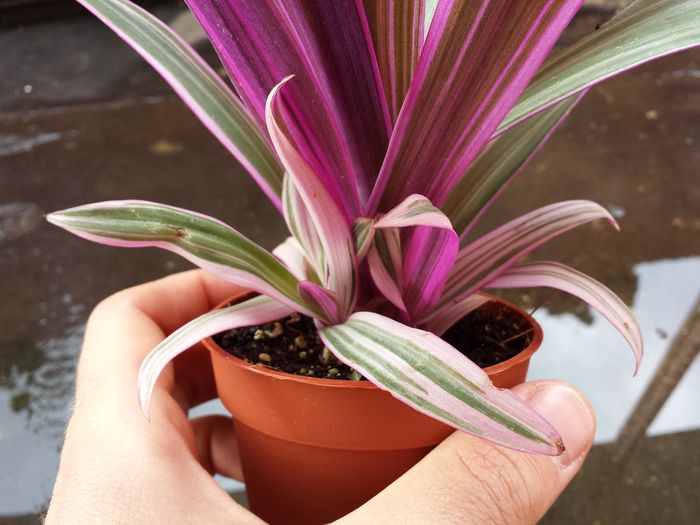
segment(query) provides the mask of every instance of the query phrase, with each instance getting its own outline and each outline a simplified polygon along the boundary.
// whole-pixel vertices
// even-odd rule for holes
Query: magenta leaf
[[[411,318],[419,318],[438,301],[443,287],[456,258],[459,242],[448,218],[427,199],[420,195],[411,195],[381,218],[374,225],[375,229],[387,229],[402,228],[401,237],[401,269],[398,275],[397,287],[403,297],[401,303],[391,301],[397,306],[408,313]],[[377,271],[374,257],[371,264],[380,279],[387,277],[383,274]],[[392,289],[392,298],[396,294]],[[380,288],[387,285],[383,283]]]
[[[518,0],[445,0],[439,2],[411,85],[391,138],[386,158],[370,201],[369,212],[386,211],[412,193],[422,194],[439,206],[487,143],[543,61],[553,45],[581,4],[583,0],[531,0],[526,2]]]
[[[343,319],[339,311],[338,306],[339,301],[335,293],[311,281],[301,281],[298,286],[299,294],[307,305],[317,312],[316,319],[320,319],[327,324],[334,324],[343,323]]]
[[[256,117],[261,129],[265,129],[265,103],[268,93],[285,77],[293,73],[298,79],[285,90],[283,107],[290,135],[303,155],[319,175],[328,192],[340,203],[348,223],[360,214],[361,202],[367,198],[386,151],[391,123],[388,115],[364,12],[355,0],[335,0],[331,2],[292,0],[229,0],[225,2],[210,0],[186,0],[210,38],[238,92]]]
[[[643,353],[643,345],[641,331],[632,313],[622,300],[609,289],[599,282],[588,276],[572,268],[557,262],[542,261],[513,266],[486,284],[486,288],[516,288],[549,287],[558,289],[571,294],[584,301],[604,316],[625,338],[633,350],[635,358],[635,375],[639,367]]]
[[[357,311],[344,324],[320,328],[320,335],[325,344],[337,357],[377,385],[416,409],[463,431],[511,448],[540,454],[559,455],[564,449],[558,431],[512,391],[495,388],[484,371],[443,340],[431,333],[416,329],[375,313]]]

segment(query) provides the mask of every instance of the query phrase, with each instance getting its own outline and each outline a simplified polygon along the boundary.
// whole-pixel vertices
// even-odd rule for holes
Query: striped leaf
[[[371,312],[359,312],[354,314],[343,324],[320,329],[321,338],[337,357],[374,383],[414,408],[458,429],[513,449],[552,455],[560,454],[563,450],[561,438],[552,426],[511,391],[498,389],[493,386],[485,372],[436,335],[406,326],[389,318]]]
[[[258,296],[241,303],[214,311],[197,318],[175,331],[151,351],[141,365],[138,379],[139,399],[142,410],[148,417],[151,399],[156,382],[163,369],[177,356],[202,340],[206,338],[230,329],[259,325],[277,320],[294,313],[293,309],[264,296]]]
[[[498,132],[502,132],[507,129],[553,104],[621,72],[659,57],[692,47],[700,45],[700,0],[638,0],[592,34],[548,59],[500,126]]]
[[[374,220],[370,218],[360,217],[353,222],[352,229],[352,233],[355,244],[356,259],[358,263],[364,259],[373,242],[375,233],[374,226]]]
[[[584,94],[560,102],[551,108],[511,129],[491,142],[470,167],[450,194],[442,208],[443,212],[449,217],[460,238],[464,239],[482,215],[519,174],[525,166],[577,103]]]
[[[46,218],[52,223],[78,236],[102,244],[121,247],[157,247],[171,251],[227,281],[249,288],[308,314],[312,313],[304,304],[297,291],[298,280],[271,254],[227,225],[213,218],[186,210],[145,201],[111,201],[86,205],[52,213]]]
[[[548,241],[576,227],[598,219],[606,219],[617,229],[617,224],[608,211],[599,205],[589,201],[576,200],[563,202],[547,206],[524,215],[505,224],[461,249],[447,282],[438,307],[421,321],[425,323],[432,317],[439,316],[454,303],[476,292],[485,284],[539,246]]]
[[[238,98],[229,90],[221,79],[196,53],[193,49],[162,22],[128,0],[77,0],[99,18],[139,53],[162,76],[212,133],[236,158],[248,171],[275,205],[280,207],[282,170],[266,139]]]
[[[299,150],[319,176],[320,180],[342,209],[348,224],[360,213],[362,204],[367,198],[386,151],[391,125],[362,4],[353,0],[314,1],[304,0],[186,0],[216,49],[237,91],[248,106],[262,129],[266,129],[265,106],[268,93],[285,77],[293,73],[298,79],[285,90],[283,110],[288,113],[289,132]]]
[[[363,0],[365,13],[369,26],[380,72],[385,96],[392,121],[395,122],[403,103],[417,65],[424,39],[425,11],[425,0],[404,0],[397,2],[393,0]]]
[[[270,136],[290,179],[303,202],[303,206],[297,206],[290,210],[298,215],[288,218],[289,222],[297,224],[308,224],[316,233],[321,244],[323,267],[319,273],[323,287],[332,292],[339,301],[338,308],[339,315],[343,320],[350,314],[355,304],[357,293],[357,282],[354,243],[349,225],[345,220],[342,212],[337,203],[319,182],[318,176],[297,148],[288,132],[284,113],[280,111],[278,96],[282,87],[293,77],[286,77],[269,94],[266,107],[266,118]]]
[[[485,287],[490,288],[516,288],[549,287],[558,289],[574,295],[584,301],[604,316],[625,338],[633,350],[635,358],[635,375],[639,367],[643,353],[643,345],[641,331],[632,313],[622,300],[609,289],[599,282],[588,276],[572,268],[557,262],[542,261],[513,266],[489,282]]]
[[[584,0],[498,0],[444,0],[438,3],[415,73],[389,143],[387,154],[369,203],[369,214],[388,211],[410,194],[417,193],[423,195],[436,205],[441,206],[452,189],[490,139],[542,63],[559,36]]]

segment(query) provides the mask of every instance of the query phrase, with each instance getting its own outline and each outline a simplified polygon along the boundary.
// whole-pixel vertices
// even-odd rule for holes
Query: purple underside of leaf
[[[395,228],[375,230],[374,242],[367,255],[368,265],[373,282],[386,299],[403,312],[408,311],[403,299],[402,278],[402,260],[401,241],[399,230]]]
[[[332,2],[305,2],[301,0],[261,0],[254,2],[243,0],[216,1],[212,0],[187,0],[188,5],[203,26],[219,55],[237,91],[256,117],[261,130],[266,128],[264,113],[267,95],[277,83],[292,73],[299,79],[286,90],[284,99],[290,133],[307,160],[320,175],[326,188],[341,204],[348,223],[358,215],[375,179],[386,150],[391,125],[364,14],[354,0],[340,0]]]
[[[371,33],[385,95],[393,123],[397,118],[417,66],[421,48],[424,40],[425,8],[425,0],[404,0],[397,2],[393,0],[363,0],[365,13]]]
[[[548,287],[558,289],[574,295],[584,301],[604,316],[625,338],[630,345],[635,355],[635,374],[637,373],[643,354],[643,345],[641,331],[632,313],[622,300],[606,287],[592,278],[574,269],[557,262],[541,261],[514,266],[487,283],[485,287],[490,288],[517,288]]]
[[[489,140],[532,77],[561,33],[581,4],[583,0],[535,0],[524,2],[516,0],[491,1],[445,0],[438,4],[413,80],[398,118],[380,174],[370,200],[369,212],[388,210],[413,192],[424,195],[436,205],[441,205],[451,189]]]
[[[401,229],[401,270],[397,272],[398,286],[403,298],[400,304],[392,300],[396,306],[405,310],[411,318],[419,318],[438,301],[443,287],[456,258],[459,242],[448,217],[422,195],[411,195],[375,222],[374,229]]]
[[[431,318],[441,314],[453,304],[476,292],[487,282],[506,270],[536,248],[550,240],[576,227],[598,219],[605,219],[617,229],[617,224],[609,212],[598,204],[588,201],[577,200],[558,203],[543,207],[513,220],[485,235],[461,249],[446,284],[438,307],[418,321],[422,324],[428,322]]]
[[[323,286],[333,292],[338,300],[338,311],[341,318],[346,318],[354,307],[357,291],[356,265],[353,240],[349,225],[345,222],[341,211],[331,196],[318,182],[318,177],[297,148],[289,135],[284,113],[279,110],[278,95],[289,77],[278,84],[269,94],[266,107],[266,118],[271,139],[287,171],[287,175],[303,200],[305,207],[294,208],[300,213],[308,214],[310,220],[313,224],[320,240],[326,265],[325,272],[320,276]],[[299,224],[301,217],[294,217],[294,221]]]
[[[171,334],[153,350],[149,354],[143,362],[140,369],[138,383],[140,404],[145,416],[149,415],[151,398],[158,378],[163,370],[175,357],[206,338],[230,329],[259,325],[277,320],[293,313],[296,310],[263,296],[259,296],[233,306],[226,307],[204,315],[192,321]]]
[[[459,246],[459,240],[454,230],[431,227],[419,226],[404,232],[402,243],[403,251],[403,262],[402,275],[404,302],[412,319],[419,319],[438,302],[457,255]]]
[[[338,310],[338,300],[334,293],[327,289],[317,284],[310,281],[304,281],[299,283],[298,288],[300,295],[305,302],[315,310],[319,312],[316,318],[321,319],[328,324],[336,324],[344,322]]]
[[[325,344],[339,359],[360,372],[371,381],[413,407],[456,428],[511,448],[538,453],[555,455],[562,452],[563,446],[559,434],[549,423],[512,392],[495,388],[484,371],[443,340],[431,333],[409,327],[389,318],[371,312],[356,312],[344,324],[320,328],[320,335]]]

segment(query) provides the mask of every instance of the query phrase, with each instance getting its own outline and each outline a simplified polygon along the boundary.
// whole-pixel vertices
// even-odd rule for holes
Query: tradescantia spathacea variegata
[[[700,44],[700,0],[639,0],[581,41],[558,52],[549,52],[584,0],[186,0],[219,55],[232,84],[233,90],[180,38],[164,24],[128,0],[78,0],[132,46],[163,76],[205,125],[240,162],[283,215],[292,236],[270,253],[219,220],[193,212],[146,201],[114,201],[80,206],[51,214],[47,219],[77,235],[104,244],[128,247],[154,246],[170,250],[219,277],[258,292],[259,296],[200,317],[166,338],[143,363],[139,382],[140,402],[146,413],[157,376],[170,360],[200,340],[227,329],[268,323],[297,311],[314,318],[321,338],[338,359],[413,407],[466,432],[518,450],[554,455],[562,452],[561,438],[552,426],[512,392],[495,388],[481,369],[439,337],[452,324],[486,300],[476,292],[486,288],[551,287],[578,296],[608,319],[628,341],[638,367],[643,347],[639,327],[625,304],[603,285],[570,267],[552,261],[522,262],[523,257],[547,241],[582,224],[603,218],[617,228],[614,218],[600,205],[583,200],[555,203],[525,214],[474,240],[466,235],[591,85],[643,62]]]

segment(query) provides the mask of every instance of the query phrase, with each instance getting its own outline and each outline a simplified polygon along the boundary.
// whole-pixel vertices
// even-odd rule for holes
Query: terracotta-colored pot
[[[342,516],[364,503],[405,472],[452,432],[452,428],[416,411],[369,382],[310,378],[288,374],[251,364],[230,355],[209,338],[203,342],[211,354],[219,397],[233,417],[251,511],[272,524],[294,523],[307,524],[327,523]],[[491,300],[505,304],[529,320],[535,329],[532,342],[523,352],[506,361],[484,369],[497,386],[507,388],[524,382],[531,356],[540,346],[542,335],[541,327],[521,309],[495,297]],[[239,294],[219,306],[242,300],[247,294]]]

